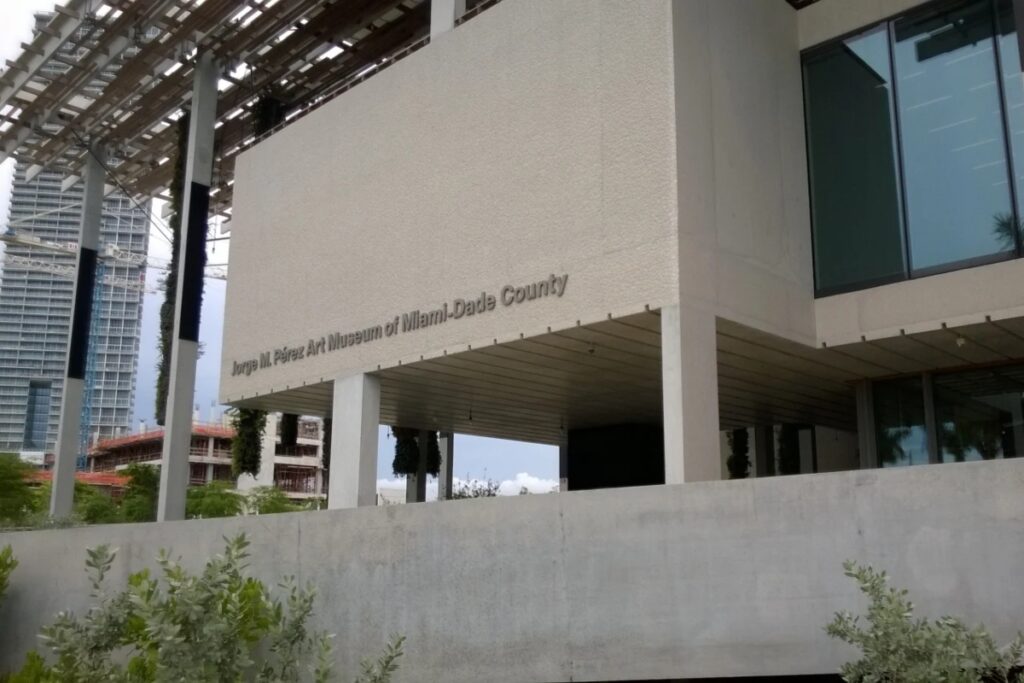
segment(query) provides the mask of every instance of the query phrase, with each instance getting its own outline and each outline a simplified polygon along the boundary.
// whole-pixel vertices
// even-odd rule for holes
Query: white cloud
[[[503,480],[499,484],[498,495],[505,496],[518,496],[523,486],[532,494],[540,494],[553,492],[558,485],[558,481],[537,477],[525,472],[520,472],[512,479]],[[377,487],[378,491],[398,492],[406,490],[406,478],[377,479]],[[426,497],[428,501],[437,500],[438,490],[437,480],[431,477],[428,481],[426,489]],[[463,485],[470,485],[484,482],[484,479],[462,479],[454,476],[453,486],[457,488]]]

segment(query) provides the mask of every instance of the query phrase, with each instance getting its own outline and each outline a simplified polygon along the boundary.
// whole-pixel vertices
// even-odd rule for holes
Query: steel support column
[[[49,513],[52,518],[68,517],[72,511],[74,491],[74,474],[81,443],[81,417],[85,386],[86,363],[88,355],[89,338],[102,212],[105,179],[104,154],[101,147],[93,145],[85,159],[83,199],[75,282],[73,287],[71,329],[61,403]]]
[[[211,52],[198,56],[194,76],[185,174],[179,261],[180,271],[177,284],[165,427],[157,517],[159,521],[184,519],[189,466],[188,459],[191,439],[193,404],[198,347],[207,219],[214,152],[214,139],[219,69]]]

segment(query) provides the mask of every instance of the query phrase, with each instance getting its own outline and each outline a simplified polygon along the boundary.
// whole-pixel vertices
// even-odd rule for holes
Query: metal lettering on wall
[[[256,356],[242,361],[233,361],[231,376],[243,375],[248,376],[262,369],[293,362],[408,332],[494,311],[499,306],[508,307],[547,297],[563,297],[568,281],[568,274],[557,276],[553,274],[546,279],[520,286],[506,284],[495,295],[485,291],[473,299],[455,298],[450,305],[447,301],[440,308],[424,311],[418,309],[397,315],[381,324],[347,332],[333,332],[302,345],[281,347],[262,352]]]

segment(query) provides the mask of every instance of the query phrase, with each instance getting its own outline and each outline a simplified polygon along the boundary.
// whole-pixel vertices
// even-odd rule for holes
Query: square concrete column
[[[568,460],[569,456],[568,449],[568,434],[564,432],[559,443],[559,492],[565,492],[569,491],[568,469]]]
[[[665,480],[667,484],[695,481],[717,480],[721,478],[719,428],[716,327],[714,312],[688,306],[673,305],[661,309],[663,419],[665,458]]]
[[[464,14],[466,10],[466,0],[430,0],[431,14],[430,35],[432,39],[441,34],[454,29],[456,20]]]
[[[79,235],[79,243],[72,297],[72,316],[57,436],[49,513],[53,518],[63,518],[72,514],[76,461],[79,455],[85,455],[87,441],[82,438],[82,429],[89,429],[90,425],[81,425],[82,411],[86,387],[85,379],[89,342],[89,331],[92,312],[105,180],[105,160],[103,148],[92,144],[85,159],[83,201]]]
[[[441,432],[439,439],[439,445],[441,458],[441,462],[438,483],[438,500],[450,500],[453,492],[453,472],[454,450],[454,434],[451,432]]]
[[[337,378],[334,382],[331,441],[331,462],[328,498],[328,509],[350,508],[361,506],[372,506],[376,504],[376,483],[378,436],[380,417],[380,386],[378,378],[365,374]]]
[[[189,456],[193,417],[193,403],[199,342],[199,333],[210,187],[213,167],[219,68],[212,53],[206,51],[197,58],[194,72],[182,206],[181,238],[178,250],[180,268],[177,283],[169,375],[157,516],[158,521],[184,520],[186,496],[189,478]]]

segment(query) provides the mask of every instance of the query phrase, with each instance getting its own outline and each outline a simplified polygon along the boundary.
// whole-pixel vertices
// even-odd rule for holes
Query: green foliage
[[[159,470],[153,466],[136,464],[131,464],[123,472],[129,477],[129,481],[121,501],[121,516],[125,522],[147,522],[156,520],[156,511],[159,494]]]
[[[189,487],[186,494],[186,517],[190,519],[227,517],[240,515],[244,508],[244,498],[234,491],[229,483],[214,481],[202,486]]]
[[[778,473],[781,475],[800,474],[800,459],[799,430],[797,425],[789,424],[783,424],[780,428],[778,439]]]
[[[74,507],[77,517],[86,524],[98,524],[115,523],[121,521],[120,509],[116,502],[107,494],[87,485],[76,482],[75,489],[75,500]]]
[[[748,477],[751,464],[748,456],[749,450],[749,435],[747,429],[736,429],[729,432],[727,436],[731,454],[727,459],[726,463],[730,479],[743,479]]]
[[[9,585],[9,579],[18,563],[9,544],[0,550],[0,602],[2,602],[3,597]]]
[[[65,683],[179,681],[218,683],[225,681],[290,682],[331,680],[333,659],[329,635],[309,629],[315,599],[313,587],[300,588],[288,577],[280,584],[284,598],[277,597],[259,580],[246,576],[249,543],[243,535],[226,541],[225,552],[210,559],[200,574],[190,574],[164,550],[159,554],[157,577],[146,570],[130,575],[126,589],[111,593],[103,586],[117,553],[104,546],[89,550],[86,564],[95,605],[80,617],[64,612],[42,631],[42,638],[53,657],[52,665],[35,653],[30,654],[24,669],[11,681],[61,681]],[[396,637],[375,664],[363,664],[364,683],[386,683],[396,668],[395,662],[401,655],[402,639]]]
[[[361,664],[361,675],[356,679],[356,683],[389,683],[392,679],[392,674],[396,672],[398,668],[397,660],[402,656],[405,638],[394,634],[381,656],[376,661],[364,660]]]
[[[252,514],[270,514],[299,511],[305,508],[294,504],[289,500],[284,492],[273,487],[257,487],[248,492],[245,502],[245,509]]]
[[[164,297],[159,314],[159,355],[155,402],[155,415],[157,424],[164,425],[167,394],[169,386],[170,359],[174,326],[174,314],[178,274],[185,171],[187,159],[187,142],[190,116],[187,112],[177,121],[177,147],[172,178],[169,189],[171,214],[168,223],[172,238],[171,253],[167,274],[161,285],[164,290]]]
[[[392,433],[396,438],[395,455],[392,466],[393,472],[396,476],[414,475],[418,472],[419,452],[419,440],[420,430],[408,428],[392,427]],[[440,463],[441,459],[437,431],[429,431],[428,438],[426,471],[428,475],[437,476],[440,470]]]
[[[907,591],[890,588],[886,573],[847,560],[844,565],[845,574],[858,582],[861,591],[871,600],[864,620],[847,612],[838,612],[825,629],[829,635],[861,649],[861,659],[844,665],[841,670],[842,679],[851,683],[967,683],[1021,681],[1022,677],[1013,673],[1014,667],[1019,666],[1024,648],[1024,636],[1020,635],[1004,650],[1000,650],[989,633],[981,626],[971,629],[955,618],[946,616],[933,621],[913,618],[913,606],[907,597]]]
[[[500,484],[490,479],[485,480],[474,480],[466,482],[462,482],[453,489],[451,498],[454,500],[461,499],[497,497]]]
[[[24,461],[16,454],[3,452],[0,456],[0,524],[18,525],[24,522],[27,516],[36,509],[36,499],[28,480],[33,467]]]
[[[239,408],[231,411],[231,424],[236,434],[232,441],[232,469],[235,476],[245,473],[255,475],[259,473],[263,436],[266,425],[267,412],[260,410]]]

